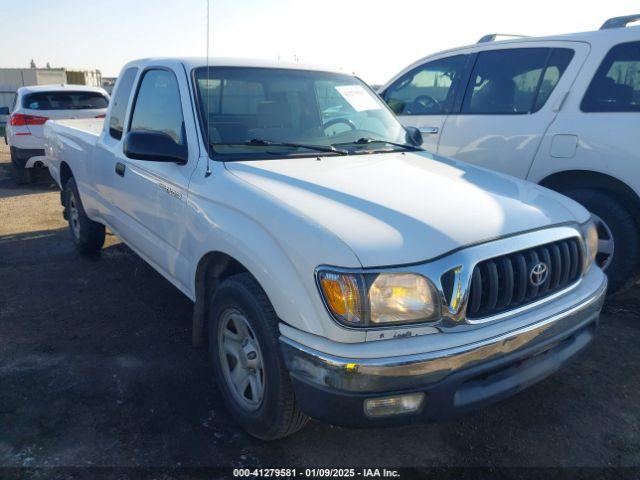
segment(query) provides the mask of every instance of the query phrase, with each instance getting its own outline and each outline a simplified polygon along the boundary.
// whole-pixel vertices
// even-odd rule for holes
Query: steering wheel
[[[423,94],[417,97],[413,101],[409,106],[408,110],[412,113],[418,114],[425,113],[439,113],[443,111],[441,103],[430,95]]]
[[[323,128],[326,132],[326,129],[337,124],[344,124],[348,126],[351,130],[355,130],[358,128],[357,127],[354,123],[354,122],[347,118],[342,117],[338,117],[330,120],[323,124]]]

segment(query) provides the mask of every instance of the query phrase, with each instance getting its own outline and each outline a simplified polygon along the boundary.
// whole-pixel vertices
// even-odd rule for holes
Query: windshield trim
[[[211,160],[223,162],[230,161],[275,159],[280,158],[315,158],[329,156],[337,156],[341,155],[334,152],[320,152],[306,151],[284,154],[281,156],[263,152],[234,154],[221,154],[214,151],[212,144],[208,141],[208,137],[206,129],[206,122],[203,117],[202,100],[197,84],[196,73],[200,70],[226,68],[236,68],[241,69],[246,68],[268,70],[278,70],[278,68],[271,67],[251,66],[245,66],[241,67],[230,65],[222,65],[210,66],[202,65],[197,67],[192,68],[190,76],[191,82],[191,87],[194,97],[194,107],[196,111],[197,121],[203,143],[208,156]],[[325,73],[335,75],[342,75],[348,78],[358,80],[364,88],[365,88],[381,101],[382,107],[390,113],[395,121],[404,129],[404,127],[397,118],[384,99],[366,82],[358,76],[345,73],[336,72],[328,70],[301,69],[293,69],[283,67],[282,70],[288,70],[315,73]],[[350,155],[394,153],[399,151],[386,151],[380,151],[350,152]]]

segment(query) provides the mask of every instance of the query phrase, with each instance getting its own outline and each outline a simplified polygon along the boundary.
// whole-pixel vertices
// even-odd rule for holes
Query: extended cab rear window
[[[38,92],[25,95],[22,101],[22,107],[27,109],[36,110],[71,110],[94,109],[102,109],[107,107],[109,99],[99,92],[71,91],[64,91],[62,92]]]

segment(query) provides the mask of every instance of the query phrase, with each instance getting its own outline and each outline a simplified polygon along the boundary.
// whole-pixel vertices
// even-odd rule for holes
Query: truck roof
[[[335,67],[330,67],[304,63],[275,60],[226,57],[210,57],[207,64],[207,57],[158,57],[156,58],[145,58],[132,61],[126,64],[124,68],[135,67],[142,67],[156,65],[161,65],[166,62],[173,62],[177,61],[183,64],[189,70],[200,67],[204,67],[208,65],[212,67],[244,67],[267,68],[273,68],[297,70],[306,70],[348,74],[350,73]]]

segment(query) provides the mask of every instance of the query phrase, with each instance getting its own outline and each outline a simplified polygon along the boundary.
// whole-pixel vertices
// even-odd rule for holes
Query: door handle
[[[122,162],[117,162],[115,166],[115,170],[116,174],[122,177],[124,177],[126,168],[125,164],[121,163]]]
[[[420,127],[419,129],[421,133],[426,134],[436,134],[439,132],[439,128],[437,127]]]

